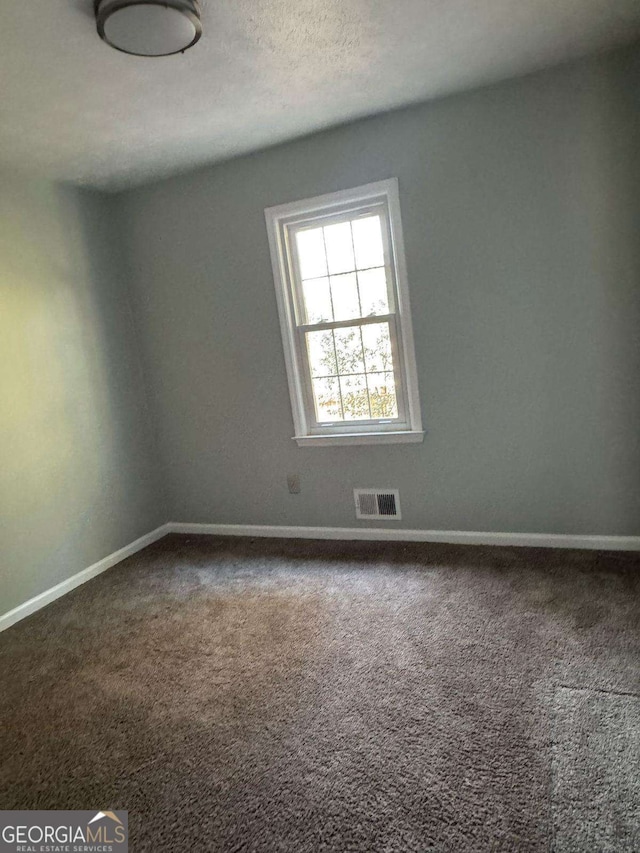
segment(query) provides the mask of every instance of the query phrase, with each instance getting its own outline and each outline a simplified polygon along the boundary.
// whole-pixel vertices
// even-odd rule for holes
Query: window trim
[[[423,436],[407,276],[403,242],[397,179],[393,178],[359,187],[268,208],[265,213],[295,432],[293,439],[301,446],[321,446],[325,445],[409,443],[422,442]],[[294,258],[289,242],[289,227],[318,219],[336,218],[350,214],[361,204],[364,210],[377,204],[384,206],[387,231],[384,250],[391,255],[385,262],[393,276],[395,307],[393,319],[399,359],[397,370],[402,380],[401,391],[404,408],[404,420],[394,419],[384,424],[379,421],[351,421],[321,426],[308,416],[308,370],[297,338],[306,330],[298,324],[297,317],[300,310],[298,289],[290,274]],[[362,322],[362,318],[344,321],[346,326]],[[369,321],[385,320],[386,316]]]

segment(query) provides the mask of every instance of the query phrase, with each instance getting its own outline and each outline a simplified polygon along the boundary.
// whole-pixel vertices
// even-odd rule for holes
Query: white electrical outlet
[[[300,474],[287,474],[287,484],[289,493],[294,494],[299,494],[301,490],[300,479]]]

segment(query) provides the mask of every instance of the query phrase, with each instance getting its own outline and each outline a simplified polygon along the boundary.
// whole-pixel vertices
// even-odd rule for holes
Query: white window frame
[[[300,446],[406,443],[421,442],[424,436],[421,417],[413,334],[402,232],[397,179],[389,179],[364,186],[268,208],[265,213],[295,431],[293,438]],[[290,232],[305,226],[351,218],[360,211],[364,214],[374,209],[382,216],[386,272],[390,282],[391,314],[368,318],[307,325],[299,320],[303,317],[300,293]],[[304,332],[319,329],[385,321],[389,322],[392,346],[398,408],[398,418],[361,421],[316,422]]]

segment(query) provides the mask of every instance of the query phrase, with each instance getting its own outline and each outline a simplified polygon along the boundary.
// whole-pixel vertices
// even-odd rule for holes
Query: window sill
[[[293,436],[293,440],[301,447],[343,446],[348,445],[370,445],[404,443],[422,443],[425,431],[401,431],[395,432],[389,431],[387,432],[372,432],[319,435]]]

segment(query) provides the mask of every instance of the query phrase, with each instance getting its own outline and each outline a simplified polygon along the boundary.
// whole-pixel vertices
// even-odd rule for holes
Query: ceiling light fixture
[[[118,50],[138,56],[164,56],[183,52],[194,45],[202,35],[199,0],[95,0],[95,10],[98,33],[103,40]]]

